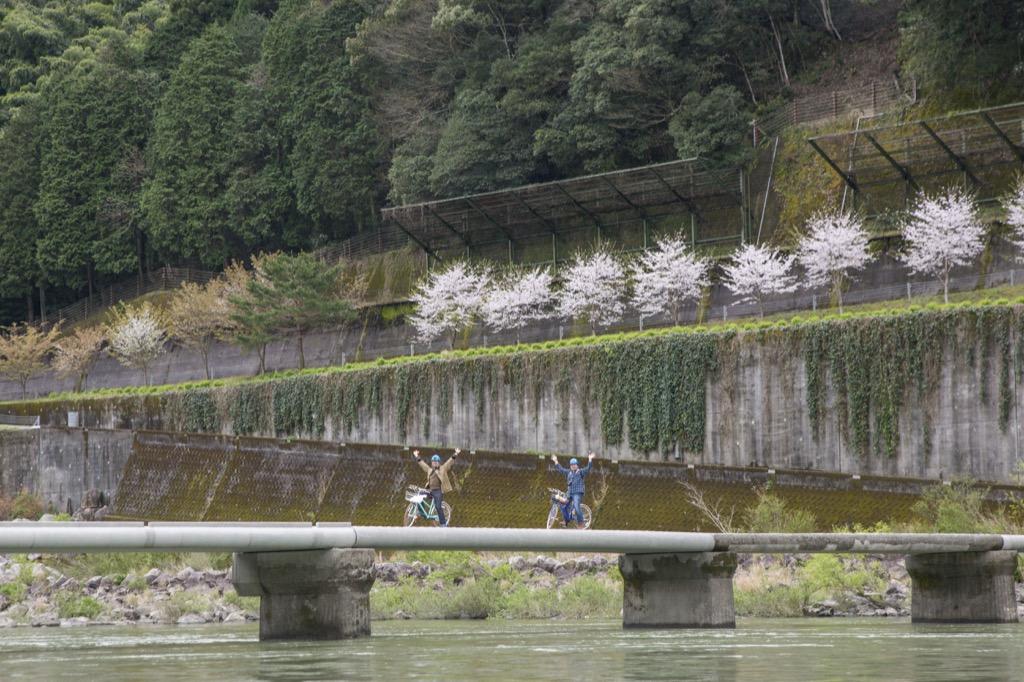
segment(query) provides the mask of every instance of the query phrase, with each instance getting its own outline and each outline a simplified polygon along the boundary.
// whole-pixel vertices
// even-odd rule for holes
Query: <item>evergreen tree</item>
[[[158,254],[169,260],[196,260],[208,268],[222,266],[232,258],[244,256],[256,246],[258,236],[242,233],[233,213],[231,197],[228,191],[230,162],[235,154],[231,123],[242,85],[251,70],[234,32],[228,27],[213,25],[191,44],[171,78],[166,92],[156,112],[154,124],[155,129],[149,155],[153,174],[143,191],[143,209],[151,231],[151,241]]]
[[[283,4],[270,26],[264,48],[264,62],[270,83],[282,105],[282,127],[290,141],[288,167],[298,210],[311,224],[310,242],[317,242],[320,235],[333,239],[342,238],[375,223],[382,178],[385,172],[383,140],[377,128],[362,73],[352,66],[346,43],[366,15],[365,4],[356,0],[341,0],[331,3],[308,3],[292,0]]]
[[[337,284],[341,265],[329,267],[308,252],[293,256],[278,254],[260,260],[260,274],[247,282],[247,296],[231,298],[237,312],[231,317],[240,326],[240,336],[251,339],[283,340],[292,336],[296,338],[300,369],[305,367],[303,337],[313,331],[339,325],[353,318],[355,314],[351,303],[340,296]]]
[[[35,210],[41,231],[38,247],[39,263],[49,283],[78,287],[86,283],[92,289],[94,273],[122,274],[138,268],[141,258],[140,223],[136,220],[115,218],[111,208],[117,203],[117,214],[137,212],[139,184],[126,175],[131,159],[139,159],[147,138],[157,90],[157,80],[144,72],[128,72],[112,66],[93,62],[84,62],[72,72],[52,82],[48,90],[49,118],[48,133],[41,158],[39,195]]]
[[[0,297],[25,297],[28,302],[27,320],[33,318],[31,300],[33,287],[42,285],[42,273],[36,257],[36,243],[40,232],[34,209],[38,197],[40,148],[45,129],[41,103],[37,101],[30,105],[20,108],[4,128],[4,134],[0,136],[0,195],[3,199],[0,203]]]

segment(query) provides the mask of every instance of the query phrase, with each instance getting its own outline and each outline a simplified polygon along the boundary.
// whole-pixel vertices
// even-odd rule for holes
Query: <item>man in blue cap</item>
[[[448,477],[448,471],[460,453],[460,449],[456,448],[451,458],[442,464],[440,456],[436,454],[432,455],[430,466],[422,461],[417,450],[412,451],[417,464],[429,475],[426,486],[434,500],[435,508],[440,526],[447,527],[447,521],[442,504],[443,493],[451,492],[453,488]]]
[[[580,506],[582,497],[585,491],[584,476],[592,471],[592,460],[596,457],[592,451],[588,456],[588,465],[580,470],[577,458],[571,458],[569,470],[563,467],[558,463],[557,455],[552,454],[551,459],[559,473],[567,475],[567,493],[570,497],[575,511],[577,528],[584,528],[582,511]]]

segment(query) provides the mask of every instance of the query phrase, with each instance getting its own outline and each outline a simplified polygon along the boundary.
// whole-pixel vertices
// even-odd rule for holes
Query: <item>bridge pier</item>
[[[619,565],[623,578],[623,628],[735,628],[735,617],[732,579],[737,566],[736,554],[728,552],[717,553],[697,552],[664,554],[620,554]]]
[[[319,550],[237,553],[233,555],[232,579],[239,596],[260,596],[260,640],[335,640],[370,635],[369,592],[375,579],[374,551],[370,549],[327,549]]]
[[[1017,566],[1017,551],[988,551],[921,554],[906,556],[906,568],[912,580],[911,594],[912,600],[911,616],[914,623],[1016,623],[1018,619],[1013,577]]]

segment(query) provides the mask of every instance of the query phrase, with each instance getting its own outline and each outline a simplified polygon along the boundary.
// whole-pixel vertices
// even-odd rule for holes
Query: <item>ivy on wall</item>
[[[900,424],[907,405],[915,405],[914,428],[920,428],[925,457],[930,452],[933,426],[928,402],[934,399],[945,362],[959,363],[976,383],[982,401],[997,406],[999,427],[1005,432],[1012,416],[1017,382],[1024,376],[1024,347],[1015,341],[1024,335],[1024,305],[978,305],[834,319],[739,331],[649,332],[641,336],[610,337],[597,343],[572,343],[521,352],[513,348],[483,350],[463,357],[434,356],[417,361],[316,375],[304,374],[227,387],[187,390],[151,405],[152,396],[115,398],[121,420],[133,423],[140,412],[150,414],[149,424],[202,432],[232,431],[237,435],[270,435],[321,438],[329,431],[338,440],[377,425],[393,429],[399,439],[437,440],[436,425],[451,423],[458,405],[469,407],[474,427],[484,425],[490,411],[504,399],[537,421],[549,403],[559,428],[573,428],[572,417],[580,417],[586,434],[596,424],[606,445],[626,444],[636,452],[704,451],[708,377],[723,369],[723,359],[739,357],[745,344],[760,344],[763,363],[804,362],[806,411],[815,437],[820,437],[827,419],[834,420],[841,438],[858,457],[894,456],[900,445]]]
[[[242,384],[232,389],[232,394],[228,400],[228,417],[232,425],[234,435],[248,436],[263,432],[266,424],[272,423],[269,407],[271,402],[268,395],[271,388],[267,383]]]
[[[963,361],[974,370],[982,404],[990,404],[988,367],[998,366],[998,412],[1000,429],[1005,433],[1013,403],[1011,334],[1024,332],[1021,306],[984,305],[963,309],[917,310],[907,313],[801,324],[807,385],[806,402],[813,434],[818,437],[823,427],[829,386],[835,393],[834,409],[841,435],[854,453],[862,457],[895,455],[900,443],[899,419],[905,402],[909,399],[922,406],[921,419],[925,448],[930,451],[932,423],[930,411],[922,407],[938,386],[943,361]],[[1024,364],[1018,354],[1018,378]]]
[[[208,390],[193,389],[185,392],[182,396],[182,405],[184,416],[181,429],[188,432],[214,433],[219,430],[217,407],[212,392]]]
[[[317,439],[321,439],[325,431],[325,413],[323,396],[324,392],[320,376],[297,376],[274,382],[273,404],[274,430],[278,436],[287,436],[301,434]]]

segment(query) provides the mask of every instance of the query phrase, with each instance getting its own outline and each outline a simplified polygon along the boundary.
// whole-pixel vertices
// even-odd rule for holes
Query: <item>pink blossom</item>
[[[948,287],[950,271],[954,267],[968,264],[983,250],[986,231],[978,218],[972,197],[960,189],[952,189],[948,196],[932,197],[923,197],[906,219],[901,230],[908,247],[903,260],[913,272],[935,275],[943,281],[944,299],[948,304]]]
[[[843,308],[842,293],[843,285],[849,277],[849,271],[863,267],[871,258],[868,252],[868,236],[860,219],[851,214],[822,212],[813,216],[808,223],[808,234],[800,242],[797,257],[805,269],[805,277],[809,286],[829,285],[838,302],[840,313]]]
[[[678,325],[680,307],[686,300],[698,298],[708,283],[708,262],[691,253],[683,239],[676,235],[657,240],[657,249],[643,253],[639,258],[634,272],[634,291],[632,302],[635,308],[644,316],[652,316],[668,310],[672,315],[674,324]]]
[[[592,332],[596,334],[596,326],[612,324],[622,318],[624,310],[624,304],[622,300],[625,288],[625,273],[621,265],[605,250],[599,249],[587,257],[579,253],[564,273],[564,283],[558,298],[557,306],[558,314],[575,320],[586,319],[591,325]]]
[[[510,272],[492,285],[486,294],[483,306],[483,316],[486,323],[496,330],[515,329],[518,344],[521,329],[531,321],[543,319],[549,315],[547,309],[553,297],[551,289],[552,277],[547,269],[538,268],[533,270],[519,270]]]
[[[767,247],[748,244],[739,249],[733,256],[733,264],[724,266],[726,286],[743,300],[758,302],[761,319],[763,316],[763,305],[764,297],[771,294],[787,293],[796,290],[795,278],[789,272],[795,260],[795,256],[784,256],[776,250],[772,250]]]
[[[444,334],[450,334],[452,346],[456,333],[472,326],[483,305],[485,291],[490,279],[488,273],[460,261],[451,264],[442,270],[430,273],[417,287],[412,297],[416,310],[409,320],[416,330],[418,341],[429,342]]]
[[[1009,241],[1022,250],[1024,250],[1024,177],[1020,177],[1014,189],[1008,196],[1003,199],[1002,204],[1006,212],[1006,223],[1013,228],[1013,237]],[[1024,256],[1019,256],[1018,260],[1024,260]]]

